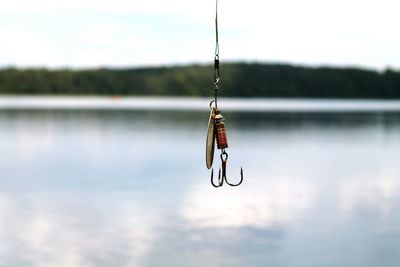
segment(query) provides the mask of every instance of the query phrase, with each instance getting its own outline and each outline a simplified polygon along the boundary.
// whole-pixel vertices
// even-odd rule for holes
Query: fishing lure
[[[225,181],[228,185],[233,186],[237,186],[241,184],[243,180],[243,170],[241,167],[241,176],[240,180],[237,184],[233,184],[229,182],[226,176],[226,167],[228,158],[228,154],[225,149],[228,148],[227,138],[224,120],[220,110],[218,108],[218,102],[217,102],[219,86],[220,76],[219,48],[218,27],[218,0],[216,0],[216,15],[215,19],[216,39],[216,43],[214,63],[214,99],[210,103],[210,110],[211,108],[208,125],[206,144],[206,164],[208,169],[212,169],[215,147],[215,143],[217,143],[217,148],[221,150],[220,158],[221,160],[221,167],[219,170],[217,183],[214,182],[214,173],[213,168],[211,174],[211,184],[215,187],[221,187]]]

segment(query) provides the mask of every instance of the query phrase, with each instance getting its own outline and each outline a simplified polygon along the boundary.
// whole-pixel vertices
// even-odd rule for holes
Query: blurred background
[[[210,172],[205,165],[205,143],[210,101],[213,94],[214,26],[215,4],[213,0],[196,1],[122,0],[0,1],[0,266],[242,266],[309,267],[331,266],[350,267],[400,266],[400,52],[400,37],[397,33],[399,3],[391,0],[373,1],[344,0],[332,1],[254,1],[219,1],[221,75],[219,107],[225,116],[229,146],[228,179],[238,181],[242,165],[244,170],[244,183],[236,188],[225,186],[216,190],[210,183]],[[216,154],[214,168],[220,164]]]

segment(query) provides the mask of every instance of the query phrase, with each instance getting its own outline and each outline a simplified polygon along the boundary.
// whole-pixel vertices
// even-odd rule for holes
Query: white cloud
[[[10,30],[2,39],[13,49],[6,50],[0,45],[0,64],[64,66],[90,66],[94,64],[121,65],[164,64],[192,62],[196,61],[207,62],[212,58],[214,37],[214,0],[198,1],[184,1],[180,0],[162,1],[158,0],[140,1],[117,0],[113,1],[85,0],[36,1],[17,0],[3,1],[0,13],[3,21],[7,22],[18,17],[26,32]],[[391,66],[400,67],[400,54],[396,51],[400,44],[400,37],[396,34],[400,19],[396,12],[400,7],[400,3],[394,0],[370,1],[351,0],[323,1],[314,0],[296,1],[292,0],[272,1],[235,1],[219,0],[220,12],[221,60],[285,61],[294,63],[321,64],[357,65],[380,68]],[[78,28],[71,26],[69,40],[65,42],[59,40],[62,33],[42,30],[39,26],[30,25],[25,18],[30,16],[33,22],[39,17],[48,18],[50,26],[56,15],[58,21],[70,22],[84,20],[86,24]],[[86,54],[88,49],[95,52],[89,52],[90,56],[77,60],[76,55]],[[23,40],[28,40],[29,44],[21,45]],[[101,58],[93,60],[95,54]]]
[[[1,64],[31,66],[31,65],[42,66],[57,66],[61,61],[61,56],[58,52],[58,49],[49,41],[33,33],[14,30],[15,31],[0,28],[0,35],[2,39],[0,43]]]
[[[133,0],[116,0],[112,1],[98,0],[86,0],[82,1],[78,0],[57,0],[59,1],[43,0],[32,1],[26,0],[15,0],[13,1],[1,1],[2,8],[0,12],[4,14],[15,13],[42,13],[58,11],[78,11],[101,12],[110,12],[140,14],[190,14],[191,17],[194,11],[207,10],[207,3],[213,4],[212,0],[200,1],[191,1],[173,0],[169,1],[151,0],[145,1]],[[193,12],[187,13],[188,10]]]

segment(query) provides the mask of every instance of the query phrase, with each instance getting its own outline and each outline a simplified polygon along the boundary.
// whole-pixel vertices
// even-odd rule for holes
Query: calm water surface
[[[228,164],[228,176],[237,180],[241,164],[245,172],[245,182],[239,187],[214,189],[209,182],[210,172],[206,169],[204,147],[208,112],[164,111],[2,111],[0,115],[0,266],[202,266],[214,267],[228,266],[319,267],[323,266],[352,267],[400,266],[400,113],[248,113],[226,112],[230,156]]]

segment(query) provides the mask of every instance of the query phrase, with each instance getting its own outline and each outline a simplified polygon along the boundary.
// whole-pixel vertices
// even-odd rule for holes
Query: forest
[[[152,67],[133,68],[63,69],[52,70],[39,68],[21,69],[9,67],[0,69],[0,94],[7,95],[107,95],[136,96],[210,96],[213,92],[213,65],[188,65],[186,66]],[[253,63],[226,63],[221,65],[220,95],[228,97],[277,97],[300,98],[368,98],[393,99],[400,98],[400,72],[388,69],[383,71],[379,71],[356,68],[310,67],[281,64]]]

